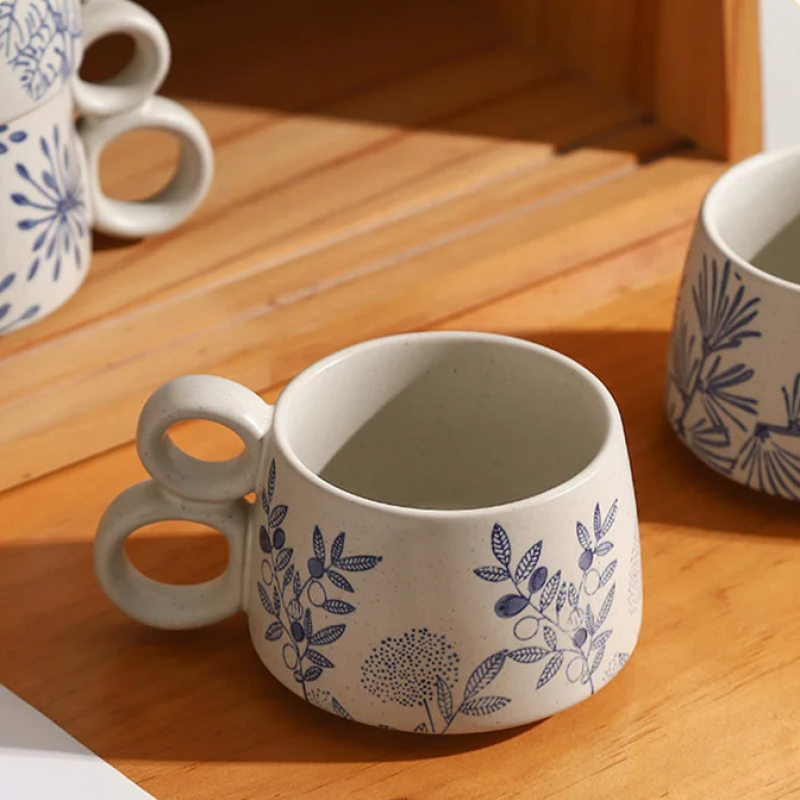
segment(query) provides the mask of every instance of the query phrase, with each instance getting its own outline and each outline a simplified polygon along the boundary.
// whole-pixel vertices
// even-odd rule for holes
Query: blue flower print
[[[79,5],[73,0],[0,0],[0,59],[18,75],[19,81],[26,94],[34,101],[39,100],[51,91],[55,91],[69,79],[75,67],[81,30]]]
[[[345,555],[346,533],[341,531],[328,547],[321,529],[317,525],[312,532],[312,555],[307,562],[305,579],[284,526],[289,513],[288,506],[274,503],[277,481],[275,460],[270,463],[267,486],[262,490],[261,503],[267,523],[260,526],[259,539],[262,552],[261,579],[257,583],[259,598],[264,609],[272,620],[265,630],[265,640],[281,644],[283,661],[301,687],[305,699],[346,719],[349,715],[337,699],[315,684],[327,670],[335,668],[335,664],[325,652],[327,647],[337,641],[346,633],[346,622],[333,622],[356,612],[356,605],[334,595],[334,589],[348,596],[355,593],[355,589],[347,575],[372,570],[383,560],[379,555]],[[323,624],[320,628],[320,615],[324,615]]]
[[[11,194],[12,203],[25,210],[25,216],[16,224],[20,230],[32,232],[32,260],[27,272],[27,280],[32,280],[43,264],[52,265],[52,280],[57,281],[61,272],[63,261],[71,256],[79,270],[82,266],[81,242],[88,234],[87,213],[74,139],[63,140],[58,125],[53,127],[52,144],[42,135],[39,142],[44,167],[38,176],[26,165],[18,162],[15,166],[22,190]]]
[[[576,523],[578,581],[570,580],[561,569],[551,570],[543,560],[543,539],[532,545],[512,568],[512,549],[509,536],[501,525],[495,525],[491,535],[491,549],[497,563],[476,569],[475,574],[484,581],[495,583],[510,583],[514,590],[501,596],[494,605],[495,614],[502,619],[515,619],[513,634],[524,646],[506,651],[507,659],[520,664],[543,664],[535,686],[539,690],[563,672],[569,682],[587,685],[592,694],[595,690],[595,675],[602,665],[613,630],[605,627],[615,600],[616,584],[613,580],[619,561],[609,557],[615,545],[609,536],[616,520],[618,505],[616,499],[604,516],[598,503],[595,507],[590,530],[581,520]]]

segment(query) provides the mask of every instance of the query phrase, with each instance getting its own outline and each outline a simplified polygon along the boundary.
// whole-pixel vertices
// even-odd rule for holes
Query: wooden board
[[[367,0],[338,5],[349,24],[344,47],[325,35],[335,13],[322,1],[275,5],[274,62],[281,65],[283,82],[272,75],[251,23],[240,48],[264,93],[234,80],[234,89],[205,63],[219,28],[223,52],[235,52],[234,26],[215,1],[201,0],[182,29],[181,3],[161,5],[176,47],[176,85],[188,86],[192,63],[209,83],[205,97],[185,93],[210,129],[219,159],[220,176],[205,207],[180,231],[125,247],[102,241],[87,286],[62,312],[0,344],[0,679],[161,800],[275,799],[438,800],[685,798],[758,800],[791,796],[800,784],[800,668],[800,616],[793,601],[800,562],[796,508],[743,491],[707,471],[674,441],[661,407],[669,324],[686,248],[701,196],[724,166],[605,95],[503,39],[477,6],[451,2],[393,4],[387,23]],[[241,380],[271,402],[294,373],[327,353],[370,336],[428,328],[493,330],[548,344],[584,362],[616,395],[625,421],[639,500],[645,580],[645,620],[640,647],[620,677],[591,700],[532,727],[486,736],[438,739],[379,732],[344,722],[301,703],[268,675],[252,651],[242,616],[201,631],[173,634],[151,631],[126,619],[105,600],[92,575],[91,542],[98,519],[113,495],[145,476],[132,443],[138,411],[153,387],[177,374],[204,370]],[[227,552],[221,536],[199,526],[167,523],[149,527],[130,541],[132,559],[152,577],[179,582],[203,581],[222,570]],[[170,144],[154,137],[144,146],[122,141],[108,155],[107,185],[130,197],[169,171]],[[176,430],[177,441],[198,457],[221,458],[236,451],[236,437],[196,421]],[[431,28],[406,47],[424,10]],[[244,67],[230,58],[229,75]]]

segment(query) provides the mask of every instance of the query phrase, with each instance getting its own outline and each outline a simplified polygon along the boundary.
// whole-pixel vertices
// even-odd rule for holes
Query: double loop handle
[[[101,519],[95,542],[94,563],[99,583],[109,598],[129,616],[151,626],[167,629],[197,628],[229,617],[243,607],[242,593],[251,506],[243,497],[256,488],[263,444],[271,426],[273,409],[251,391],[232,381],[211,376],[187,376],[173,380],[157,390],[146,403],[140,417],[137,433],[138,454],[152,479],[128,488],[113,501]],[[132,565],[124,550],[125,539],[142,526],[164,520],[185,520],[214,527],[224,535],[229,545],[229,562],[224,573],[211,581],[191,586],[172,586],[145,577]],[[197,418],[222,424],[236,433],[245,444],[241,455],[223,462],[207,462],[188,455],[172,441],[167,430],[175,423]]]
[[[104,233],[133,238],[160,233],[176,227],[191,214],[207,194],[213,173],[213,153],[207,134],[197,119],[180,105],[164,98],[154,96],[162,84],[170,66],[171,52],[168,37],[162,26],[152,14],[129,0],[94,0],[83,6],[84,48],[110,34],[126,34],[133,39],[135,49],[131,60],[119,74],[103,83],[87,83],[76,73],[70,82],[76,111],[83,117],[78,126],[87,161],[89,194],[94,227]],[[180,144],[180,164],[171,181],[156,195],[141,202],[125,202],[107,197],[102,191],[99,176],[100,157],[104,148],[115,138],[136,129],[161,129],[176,136]]]

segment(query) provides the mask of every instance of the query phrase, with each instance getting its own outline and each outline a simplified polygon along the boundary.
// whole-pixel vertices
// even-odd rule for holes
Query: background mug
[[[69,85],[82,112],[93,114],[112,114],[132,108],[157,91],[164,79],[170,65],[170,45],[164,29],[151,13],[127,0],[98,0],[83,8],[77,0],[0,0],[0,123],[7,123],[48,101]],[[88,84],[77,74],[84,50],[100,38],[114,33],[125,34],[133,39],[135,47],[133,58],[121,72],[105,84]]]
[[[210,143],[200,123],[177,103],[155,96],[128,112],[105,119],[85,118],[75,126],[71,93],[67,90],[10,124],[0,126],[0,333],[24,326],[55,310],[77,291],[88,273],[91,253],[90,226],[116,235],[135,236],[157,233],[176,226],[191,213],[207,193],[213,170],[213,158]],[[120,201],[104,196],[99,182],[99,159],[104,146],[116,136],[140,128],[161,128],[177,136],[182,146],[179,168],[169,184],[157,196],[141,202]]]
[[[254,648],[271,673],[294,693],[338,716],[377,726],[428,733],[462,733],[509,727],[543,718],[591,695],[616,675],[635,647],[641,622],[641,570],[636,507],[622,422],[612,397],[596,377],[561,354],[520,340],[487,334],[445,332],[403,335],[361,344],[319,362],[290,383],[273,408],[239,384],[207,375],[178,378],[157,390],[143,407],[137,437],[140,457],[154,479],[129,488],[113,502],[101,520],[95,546],[95,568],[102,588],[119,608],[147,625],[176,629],[207,625],[245,609]],[[229,565],[221,577],[196,586],[167,586],[140,575],[125,556],[124,541],[136,528],[164,519],[185,519],[218,528],[229,542]],[[246,444],[242,455],[221,464],[198,461],[176,447],[166,433],[171,424],[191,418],[212,420],[232,428]],[[259,501],[252,505],[242,498],[255,489]]]
[[[705,463],[728,477],[752,488],[793,500],[800,500],[800,251],[800,147],[754,156],[731,168],[717,180],[704,199],[680,286],[671,341],[666,403],[669,421],[681,440]]]

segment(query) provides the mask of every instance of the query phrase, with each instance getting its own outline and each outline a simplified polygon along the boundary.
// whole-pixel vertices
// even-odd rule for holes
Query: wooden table
[[[374,3],[358,0],[259,3],[199,1],[156,8],[173,36],[175,65],[165,91],[186,103],[203,120],[215,144],[218,175],[208,201],[180,231],[133,244],[99,239],[89,281],[74,300],[54,316],[0,343],[0,679],[161,800],[346,798],[370,800],[497,800],[501,798],[757,798],[800,797],[800,517],[797,507],[740,490],[704,469],[674,441],[661,408],[668,332],[682,261],[700,198],[723,165],[512,41],[479,8],[457,0]],[[532,727],[477,737],[431,738],[375,731],[320,713],[289,694],[262,668],[250,646],[242,617],[199,631],[172,635],[142,628],[113,609],[92,578],[91,553],[95,523],[112,496],[144,475],[132,443],[137,413],[151,389],[177,374],[205,371],[240,380],[271,400],[297,371],[323,355],[367,337],[427,327],[505,332],[553,346],[588,365],[618,398],[627,427],[640,507],[645,583],[645,623],[638,650],[617,681],[587,702]],[[164,524],[142,531],[129,545],[134,562],[154,577],[182,582],[209,578],[225,564],[223,537],[193,525]],[[175,152],[161,136],[141,134],[115,144],[105,160],[106,187],[120,196],[140,196],[166,179]],[[176,438],[196,456],[227,457],[236,443],[210,424],[182,426]],[[344,22],[343,34],[330,35],[332,22]]]

